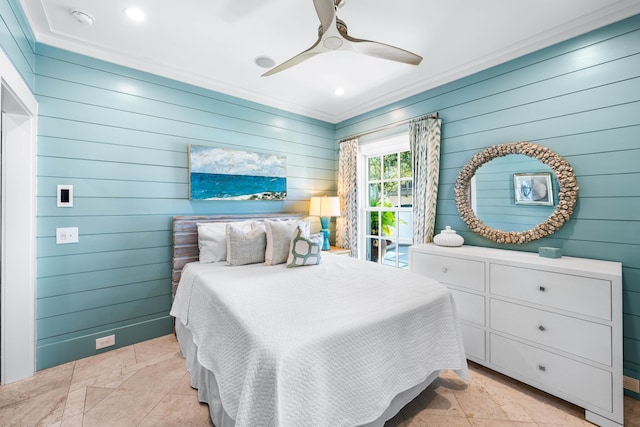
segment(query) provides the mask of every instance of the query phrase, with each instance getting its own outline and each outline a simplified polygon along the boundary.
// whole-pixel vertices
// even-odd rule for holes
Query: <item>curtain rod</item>
[[[346,138],[340,139],[339,143],[358,137],[358,138],[383,131],[399,126],[406,124],[414,120],[423,119],[433,118],[435,119],[439,118],[438,112],[430,113],[430,114],[407,119],[393,123],[358,134]]]

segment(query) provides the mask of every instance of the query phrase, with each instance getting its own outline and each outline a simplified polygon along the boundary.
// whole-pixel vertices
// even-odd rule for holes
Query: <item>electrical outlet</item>
[[[637,379],[626,376],[624,376],[623,379],[623,386],[624,388],[636,393],[640,393],[640,381]]]
[[[96,350],[115,345],[115,335],[112,335],[108,336],[96,339]]]

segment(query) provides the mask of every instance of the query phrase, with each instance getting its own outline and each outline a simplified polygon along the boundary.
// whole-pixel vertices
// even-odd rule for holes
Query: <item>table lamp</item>
[[[329,226],[330,218],[340,216],[340,202],[339,197],[330,197],[325,196],[321,197],[311,197],[310,204],[309,215],[320,217],[321,231],[324,236],[324,241],[322,250],[330,250],[329,237],[330,233]]]

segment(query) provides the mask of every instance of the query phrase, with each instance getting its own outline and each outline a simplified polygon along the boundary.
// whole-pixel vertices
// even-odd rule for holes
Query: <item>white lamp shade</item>
[[[335,217],[340,216],[340,202],[339,197],[330,197],[325,196],[321,197],[311,197],[310,204],[309,215],[323,217]]]

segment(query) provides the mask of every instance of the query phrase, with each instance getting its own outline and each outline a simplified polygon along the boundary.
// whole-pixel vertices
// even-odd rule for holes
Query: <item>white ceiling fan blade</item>
[[[346,24],[336,17],[336,8],[344,4],[345,0],[313,0],[318,17],[321,23],[318,39],[312,47],[288,60],[263,74],[263,77],[272,75],[294,66],[320,53],[341,50],[350,50],[366,55],[413,65],[417,65],[424,59],[418,55],[400,48],[373,41],[358,39],[348,36]]]
[[[335,7],[334,0],[314,0],[314,5],[319,19],[322,27],[322,33],[326,33],[331,26],[333,25],[335,17]]]
[[[321,47],[320,38],[312,47],[291,58],[268,71],[263,74],[262,77],[269,76],[285,70],[298,64],[312,57],[325,51],[326,50]]]
[[[342,36],[350,43],[352,49],[357,52],[366,55],[408,64],[413,65],[419,65],[423,58],[415,53],[396,47],[382,43],[354,38],[345,33],[341,32]]]

